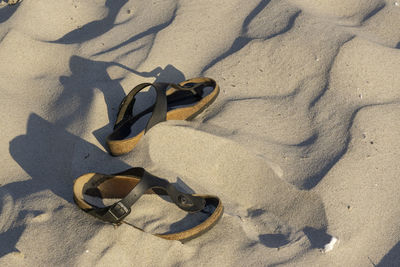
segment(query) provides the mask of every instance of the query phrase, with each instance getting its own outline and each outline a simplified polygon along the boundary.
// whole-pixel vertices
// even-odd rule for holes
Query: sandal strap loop
[[[135,123],[138,118],[149,112],[153,110],[153,113],[152,118],[148,123],[146,130],[150,129],[153,126],[157,123],[166,120],[167,102],[165,93],[165,89],[169,85],[165,83],[142,83],[133,88],[129,94],[124,97],[120,104],[118,112],[116,121],[114,125],[114,129],[118,128],[122,125],[126,123],[129,128]],[[152,106],[137,116],[133,117],[132,115],[133,111],[133,107],[136,100],[135,95],[148,86],[151,86],[155,88],[157,96],[156,101],[154,107],[154,111]]]

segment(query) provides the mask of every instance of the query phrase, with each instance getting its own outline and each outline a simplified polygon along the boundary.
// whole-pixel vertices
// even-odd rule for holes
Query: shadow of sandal
[[[92,132],[101,145],[106,149],[108,149],[106,143],[106,137],[113,132],[114,123],[115,123],[119,105],[125,96],[125,92],[120,98],[116,99],[116,94],[109,94],[112,92],[107,88],[99,88],[104,94],[108,112],[109,123],[101,128],[97,129]],[[116,65],[126,69],[135,74],[145,78],[153,77],[155,78],[154,83],[161,82],[168,82],[177,83],[185,80],[185,75],[179,70],[172,65],[167,65],[163,70],[160,66],[149,72],[139,72],[116,63],[108,63],[111,65]],[[154,103],[156,95],[154,89],[147,91],[139,92],[136,97],[136,101],[134,106],[133,113],[137,114],[145,110]],[[140,121],[138,127],[143,129],[143,125],[146,125],[148,117]],[[141,83],[146,82],[138,80],[129,90]],[[112,101],[107,99],[112,98]],[[72,67],[70,71],[73,71]]]
[[[94,135],[105,148],[105,138],[112,130],[113,124],[115,120],[120,102],[125,96],[124,90],[120,84],[120,80],[111,78],[107,72],[107,68],[111,66],[118,66],[136,74],[146,77],[156,77],[161,68],[157,68],[151,72],[138,72],[134,70],[117,63],[111,62],[95,61],[77,56],[71,56],[69,63],[71,74],[70,76],[60,76],[59,80],[64,89],[58,98],[52,105],[52,111],[64,114],[58,118],[56,124],[64,129],[68,127],[72,124],[82,120],[88,115],[92,102],[94,98],[95,90],[100,90],[103,94],[107,109],[109,124],[94,132]],[[71,106],[74,106],[73,110],[71,110]],[[65,112],[69,110],[72,112]]]
[[[107,111],[109,123],[102,127],[93,131],[93,134],[105,150],[106,148],[106,138],[113,130],[120,103],[126,95],[124,90],[120,84],[120,79],[112,79],[106,69],[112,66],[117,66],[137,75],[145,78],[154,77],[156,82],[180,82],[185,80],[185,75],[179,70],[172,65],[167,65],[164,69],[158,67],[151,71],[147,72],[140,72],[115,62],[96,61],[77,56],[71,56],[69,63],[71,74],[70,76],[60,76],[59,80],[64,89],[52,106],[52,111],[64,114],[59,117],[56,124],[64,129],[69,127],[72,124],[83,120],[88,114],[95,95],[95,90],[99,90],[103,93]],[[134,108],[134,112],[141,111],[150,106],[154,101],[155,93],[152,89],[148,91],[140,92],[137,96],[137,101]],[[131,88],[145,81],[138,80]],[[75,101],[71,102],[72,98]],[[72,110],[69,112],[65,111]]]

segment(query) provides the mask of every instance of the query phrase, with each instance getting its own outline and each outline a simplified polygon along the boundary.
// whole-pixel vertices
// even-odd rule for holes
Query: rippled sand
[[[273,0],[269,1],[113,0],[80,1],[24,0],[13,5],[0,3],[0,109],[3,115],[1,120],[0,229],[0,266],[195,266],[396,266],[400,264],[400,137],[400,2],[392,0]],[[155,197],[143,197],[134,207],[129,220],[147,232],[141,232],[127,225],[116,228],[98,221],[78,209],[72,198],[73,179],[86,172],[113,173],[132,166],[141,166],[189,191],[219,195],[225,205],[225,212],[221,221],[209,232],[185,244],[161,239],[150,234],[180,229],[174,222],[187,214]],[[133,151],[122,157],[111,157],[105,149],[105,138],[111,132],[120,101],[135,85],[144,82],[163,81],[178,82],[197,76],[210,76],[220,84],[221,92],[215,103],[193,121],[167,121],[152,128]],[[138,108],[149,104],[149,92],[139,94]]]

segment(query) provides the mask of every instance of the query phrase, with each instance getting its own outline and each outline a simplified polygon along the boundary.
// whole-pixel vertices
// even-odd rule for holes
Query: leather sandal
[[[178,84],[166,83],[143,83],[136,86],[131,91],[122,101],[120,105],[116,121],[114,126],[114,130],[107,138],[106,142],[110,153],[115,156],[124,154],[132,150],[136,145],[142,136],[155,125],[166,120],[191,120],[203,111],[215,100],[219,93],[219,87],[213,79],[203,77],[201,78],[195,78],[184,81]],[[135,95],[148,86],[154,87],[157,95],[155,103],[145,110],[134,116],[132,114],[135,101]],[[140,128],[136,136],[128,138],[131,133],[132,126],[141,118],[151,113],[151,116],[143,130]],[[211,87],[212,91],[206,95],[205,87]]]
[[[191,229],[184,230],[180,232],[164,234],[155,234],[156,236],[170,240],[178,240],[182,242],[192,239],[206,232],[216,224],[223,214],[223,205],[218,197],[209,195],[191,194],[187,194],[179,191],[165,179],[157,177],[147,172],[142,168],[132,168],[125,171],[110,175],[94,173],[89,173],[81,176],[75,180],[73,188],[74,196],[74,200],[81,209],[99,219],[117,225],[124,223],[130,224],[123,220],[130,214],[132,205],[144,194],[148,194],[169,195],[170,199],[181,209],[190,213],[194,213],[201,212],[210,215],[207,219]],[[89,203],[84,198],[84,194],[94,197],[107,198],[118,198],[120,200],[109,206],[99,207]],[[143,230],[134,226],[136,229]]]

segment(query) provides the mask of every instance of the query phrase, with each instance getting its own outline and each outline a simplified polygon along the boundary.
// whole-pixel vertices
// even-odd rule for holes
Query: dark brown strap
[[[143,168],[132,168],[125,171],[111,175],[92,173],[85,174],[74,181],[74,199],[78,206],[86,212],[102,220],[116,224],[125,223],[143,231],[143,230],[123,220],[131,211],[130,205],[141,195],[146,188],[152,188],[152,190],[145,193],[155,193],[161,195],[169,194],[176,205],[184,210],[204,213],[208,215],[207,218],[195,226],[178,232],[158,234],[153,234],[159,237],[170,240],[177,240],[184,242],[196,237],[206,232],[214,226],[222,216],[223,212],[223,205],[219,198],[211,195],[185,194],[177,190],[165,180],[147,173]],[[84,194],[92,196],[118,198],[123,197],[123,199],[112,205],[104,208],[99,208],[85,201]],[[130,186],[127,188],[121,188],[121,186]],[[115,185],[115,192],[113,185]]]
[[[169,84],[165,83],[142,83],[133,88],[129,94],[122,100],[120,105],[116,121],[113,129],[118,129],[121,125],[126,124],[126,127],[130,127],[143,115],[152,111],[153,113],[146,127],[146,131],[156,124],[160,122],[165,121],[166,117],[167,107],[167,101],[165,91]],[[141,113],[137,116],[133,117],[133,107],[136,99],[135,98],[136,94],[148,86],[154,87],[156,91],[156,100],[155,104],[148,109]]]
[[[104,221],[119,224],[131,211],[131,207],[148,189],[157,188],[164,190],[170,197],[173,202],[180,208],[188,212],[200,212],[205,206],[205,200],[202,198],[181,192],[166,180],[155,176],[147,172],[142,168],[132,168],[125,171],[107,176],[101,176],[95,177],[83,187],[83,193],[89,193],[95,187],[101,184],[106,180],[118,175],[122,175],[126,177],[141,178],[139,182],[124,198],[110,206],[102,208],[97,208],[95,207],[87,212]],[[160,191],[154,191],[158,193]]]
[[[125,138],[130,134],[132,125],[143,116],[151,112],[152,114],[145,128],[145,133],[155,125],[166,120],[166,115],[168,108],[168,103],[172,105],[184,99],[189,99],[190,102],[185,104],[193,103],[194,101],[198,101],[203,93],[203,88],[213,84],[207,81],[208,82],[196,83],[189,83],[182,86],[170,83],[142,83],[133,88],[129,93],[121,102],[114,127],[114,131],[109,137],[110,140],[121,140]],[[149,86],[155,87],[156,93],[156,99],[155,104],[135,116],[132,115],[133,111],[133,107],[136,101],[135,97],[140,91]],[[188,92],[186,93],[175,95],[166,97],[166,91],[168,87],[171,87],[178,90]],[[191,98],[187,96],[193,96]]]

